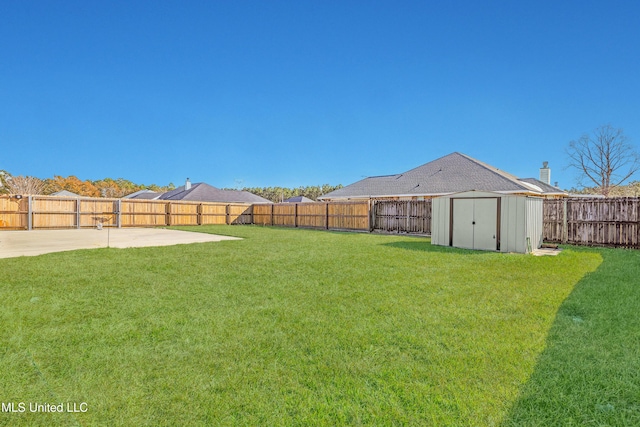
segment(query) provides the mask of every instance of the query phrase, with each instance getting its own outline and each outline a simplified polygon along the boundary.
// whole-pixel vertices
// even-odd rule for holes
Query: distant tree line
[[[321,196],[337,189],[343,188],[342,184],[334,185],[324,184],[320,186],[302,186],[294,188],[276,187],[255,187],[251,188],[245,187],[243,190],[262,197],[275,203],[277,203],[292,197],[303,196],[315,201]]]
[[[175,185],[171,183],[166,186],[137,184],[123,178],[106,178],[99,180],[81,180],[74,176],[63,177],[59,176],[45,179],[29,176],[12,176],[8,171],[0,170],[0,194],[21,194],[48,195],[65,190],[81,196],[90,197],[119,198],[143,189],[147,189],[158,192],[164,192],[176,189]],[[342,185],[333,186],[328,184],[318,186],[304,186],[293,188],[276,187],[248,188],[242,189],[272,201],[277,202],[296,196],[304,196],[315,201],[320,196],[343,187]]]
[[[165,192],[174,189],[175,185],[171,183],[166,186],[136,184],[123,178],[111,179],[113,178],[106,178],[99,180],[81,180],[74,176],[63,177],[61,176],[54,176],[53,178],[41,179],[30,176],[13,176],[6,171],[0,169],[0,193],[44,195],[48,195],[65,190],[81,196],[92,197],[119,198],[143,189],[148,189],[159,192]]]
[[[640,181],[633,181],[626,185],[620,185],[610,189],[608,192],[608,197],[640,197]],[[581,195],[602,195],[602,189],[599,187],[589,187],[575,188],[575,187],[568,190],[570,194]]]

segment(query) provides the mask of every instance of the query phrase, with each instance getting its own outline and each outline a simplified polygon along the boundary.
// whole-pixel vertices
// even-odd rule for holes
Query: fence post
[[[197,225],[202,225],[202,212],[203,204],[201,203],[199,203],[197,209]]]
[[[226,204],[225,207],[225,211],[226,217],[225,219],[226,225],[230,225],[230,213],[229,204]]]
[[[568,240],[568,222],[567,209],[568,203],[566,198],[564,198],[563,201],[563,215],[562,236],[562,243],[566,244]]]
[[[34,196],[28,195],[28,200],[27,221],[27,229],[28,231],[32,230],[33,226],[33,215],[32,197]]]
[[[405,233],[409,233],[410,225],[410,214],[411,202],[412,201],[408,200],[406,202],[406,216],[405,229]]]
[[[325,229],[328,230],[329,228],[329,202],[325,202]]]
[[[117,228],[121,228],[121,199],[117,199],[119,200],[116,200],[116,224]]]
[[[369,232],[372,232],[374,228],[375,220],[374,216],[375,214],[374,209],[375,211],[375,201],[371,199],[369,199],[369,212],[368,219],[369,223],[368,226]]]
[[[167,202],[165,206],[165,223],[167,226],[171,226],[171,202]]]
[[[298,203],[294,203],[294,227],[298,227]]]
[[[426,225],[428,232],[427,234],[431,235],[432,233],[433,210],[433,199],[429,199],[427,202],[425,199],[425,205],[429,207],[426,209],[428,213],[428,221]]]
[[[81,228],[81,200],[82,199],[78,198],[76,200],[76,228],[79,229]]]

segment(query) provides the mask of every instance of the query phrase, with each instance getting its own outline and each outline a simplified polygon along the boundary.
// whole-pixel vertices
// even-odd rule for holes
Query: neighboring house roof
[[[163,194],[158,198],[161,200],[182,200],[206,202],[244,203],[272,203],[271,201],[246,191],[232,190],[225,190],[217,188],[205,183],[193,183],[190,188],[185,190],[185,185]]]
[[[163,194],[161,193],[146,189],[143,189],[130,194],[123,197],[123,198],[128,199],[136,199],[153,200],[158,198]]]
[[[570,196],[568,197],[575,198],[581,198],[598,199],[602,199],[606,198],[606,196],[599,194],[578,194],[572,193],[568,195]]]
[[[314,201],[304,196],[295,196],[282,201],[285,203],[313,203]]]
[[[534,194],[543,195],[548,194],[539,185],[518,178],[506,172],[461,153],[455,152],[400,174],[370,177],[357,182],[319,197],[319,200],[332,199],[435,196],[473,190],[480,191],[489,191],[503,193]],[[556,188],[549,186],[560,194],[567,194]]]
[[[62,190],[51,194],[49,195],[53,196],[72,197],[81,197],[81,196],[75,193],[66,190]]]
[[[567,192],[556,187],[548,184],[535,178],[523,178],[519,180],[534,185],[540,188],[545,195],[561,195],[565,196],[569,194]]]

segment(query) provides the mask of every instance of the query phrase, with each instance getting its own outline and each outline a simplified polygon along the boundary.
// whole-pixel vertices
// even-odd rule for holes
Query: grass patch
[[[539,374],[563,329],[557,329],[572,298],[563,304],[578,283],[581,290],[611,262],[613,271],[637,268],[637,252],[567,249],[556,258],[468,251],[431,246],[426,238],[239,226],[206,226],[195,230],[237,236],[245,240],[151,248],[87,250],[0,260],[1,276],[0,398],[1,402],[87,402],[88,412],[70,414],[0,413],[0,424],[23,425],[487,425],[531,419],[526,409],[548,382]],[[589,296],[574,303],[571,315],[592,323]],[[636,321],[623,317],[611,324],[624,331]],[[631,254],[628,263],[620,263],[621,254]],[[549,350],[543,353],[550,328]],[[616,302],[601,309],[617,310]],[[623,378],[612,390],[628,381]],[[636,289],[629,287],[627,299]]]
[[[585,276],[560,308],[555,322],[548,336],[547,346],[540,359],[531,378],[523,389],[520,397],[505,421],[504,426],[640,426],[640,325],[640,253],[636,251],[603,249],[598,251],[604,259],[598,270]]]

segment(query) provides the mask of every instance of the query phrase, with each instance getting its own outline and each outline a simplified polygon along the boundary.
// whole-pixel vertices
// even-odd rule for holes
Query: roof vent
[[[548,185],[550,185],[551,179],[551,171],[549,167],[548,169],[548,163],[547,161],[543,161],[543,166],[540,170],[540,176],[539,180]]]
[[[190,190],[191,188],[191,183],[189,179],[190,178],[187,178],[185,184],[185,191]]]

